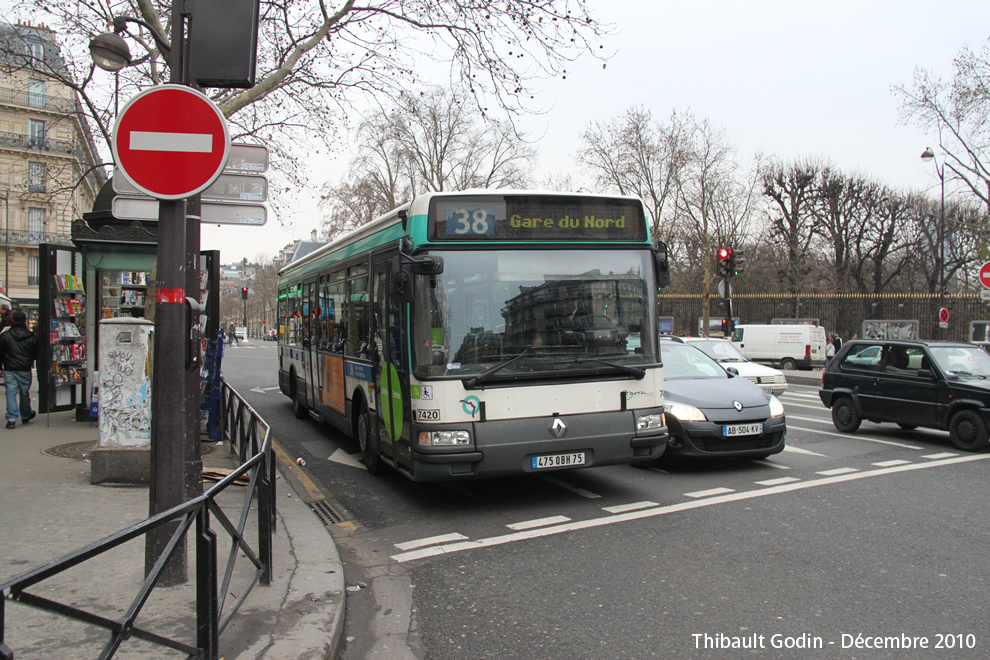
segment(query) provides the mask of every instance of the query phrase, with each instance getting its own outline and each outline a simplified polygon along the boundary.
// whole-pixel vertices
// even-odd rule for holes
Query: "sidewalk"
[[[29,424],[0,430],[0,577],[1,583],[143,520],[149,513],[148,487],[91,485],[87,452],[98,440],[98,425],[75,421],[73,412],[39,415]],[[256,585],[220,637],[220,656],[227,660],[263,658],[333,658],[342,641],[345,593],[342,565],[330,534],[312,510],[301,501],[286,478],[277,479],[277,527],[273,542],[273,573],[270,587]],[[138,592],[144,571],[144,541],[143,536],[34,587],[28,591],[111,618],[119,618]],[[13,601],[5,602],[5,641],[18,659],[95,658],[109,637],[102,629],[49,614]],[[183,586],[155,588],[137,620],[137,626],[195,645],[196,631],[194,546],[187,536],[189,580]],[[116,658],[181,658],[184,654],[133,638],[122,645]],[[204,443],[203,466],[233,468],[239,463],[226,447]],[[220,504],[235,524],[245,489],[236,485],[226,490]],[[218,571],[223,571],[232,542],[215,517],[211,526],[218,536]],[[226,608],[235,601],[242,584],[236,570],[227,595]],[[250,522],[246,534],[252,548],[257,548],[255,527]],[[247,571],[254,568],[240,555],[234,566]],[[253,504],[250,518],[256,519],[256,508]]]

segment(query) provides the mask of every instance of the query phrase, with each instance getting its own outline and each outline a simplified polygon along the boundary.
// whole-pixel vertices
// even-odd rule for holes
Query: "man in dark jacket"
[[[0,334],[0,359],[4,372],[4,382],[6,390],[6,429],[14,429],[16,419],[19,413],[24,423],[29,423],[37,414],[31,409],[30,390],[32,382],[31,370],[37,360],[39,348],[37,336],[26,327],[26,314],[20,309],[13,313],[10,328]]]

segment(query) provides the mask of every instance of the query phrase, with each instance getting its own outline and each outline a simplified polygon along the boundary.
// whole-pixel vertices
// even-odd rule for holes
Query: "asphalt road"
[[[964,454],[951,447],[947,433],[866,423],[855,435],[839,434],[812,386],[793,386],[782,396],[788,416],[788,450],[768,460],[682,463],[645,469],[617,466],[531,477],[441,485],[412,483],[393,473],[371,478],[357,461],[357,445],[317,421],[293,419],[289,399],[278,392],[274,344],[230,348],[224,363],[224,376],[272,424],[276,440],[291,456],[305,458],[305,471],[328,497],[342,522],[331,526],[349,583],[346,658],[989,658],[986,549],[990,534],[990,515],[983,503],[990,491],[988,453]]]

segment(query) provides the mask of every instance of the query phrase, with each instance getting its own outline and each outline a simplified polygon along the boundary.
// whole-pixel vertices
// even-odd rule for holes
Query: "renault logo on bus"
[[[551,431],[555,437],[560,438],[564,436],[567,430],[565,423],[559,418],[555,418],[550,427]]]

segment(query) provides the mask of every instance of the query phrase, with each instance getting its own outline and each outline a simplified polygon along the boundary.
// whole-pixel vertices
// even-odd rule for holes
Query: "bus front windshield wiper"
[[[585,362],[594,362],[605,365],[609,367],[614,368],[631,375],[635,377],[636,380],[640,380],[644,378],[646,373],[645,369],[616,363],[599,358],[591,358],[576,359],[573,363],[578,364]]]
[[[465,386],[469,388],[475,388],[491,376],[519,360],[528,354],[533,347],[527,345],[521,352],[508,360],[472,378],[465,381]]]

